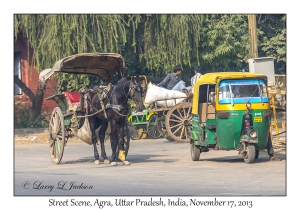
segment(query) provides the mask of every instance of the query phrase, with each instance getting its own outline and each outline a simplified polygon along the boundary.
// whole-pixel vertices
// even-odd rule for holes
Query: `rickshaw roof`
[[[124,59],[120,54],[112,53],[80,53],[82,54],[77,54],[66,57],[56,62],[52,69],[46,69],[40,72],[39,78],[41,81],[45,81],[51,77],[55,72],[75,73],[82,74],[91,74],[96,75],[105,80],[110,80],[113,75],[118,71],[125,68],[125,63]]]
[[[261,76],[265,77],[265,75],[253,73],[245,72],[215,72],[213,73],[208,73],[201,76],[197,81],[195,85],[195,87],[197,87],[204,84],[216,84],[219,78],[220,79],[229,79],[248,78],[263,77]]]

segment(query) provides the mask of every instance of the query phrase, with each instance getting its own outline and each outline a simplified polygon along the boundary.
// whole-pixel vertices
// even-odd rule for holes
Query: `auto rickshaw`
[[[239,155],[243,155],[245,163],[252,163],[259,155],[259,150],[266,149],[268,141],[270,138],[270,133],[271,113],[267,89],[267,76],[259,74],[244,72],[217,72],[215,73],[208,73],[201,76],[197,81],[194,88],[194,92],[192,108],[192,131],[190,144],[191,160],[198,161],[202,152],[207,152],[212,148],[219,150],[237,150]]]

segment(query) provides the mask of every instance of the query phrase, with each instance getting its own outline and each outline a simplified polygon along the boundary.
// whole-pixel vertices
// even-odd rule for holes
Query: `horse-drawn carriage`
[[[113,86],[97,87],[91,90],[87,89],[80,90],[79,92],[67,92],[56,94],[45,99],[48,100],[53,100],[60,106],[54,108],[49,124],[49,139],[50,155],[51,159],[54,164],[59,164],[62,158],[64,150],[70,135],[73,134],[88,144],[93,144],[94,148],[95,164],[100,163],[98,151],[96,145],[98,135],[101,145],[101,155],[104,159],[104,162],[109,162],[105,152],[104,145],[105,132],[110,132],[112,152],[112,163],[115,164],[118,158],[124,162],[129,149],[129,144],[130,140],[127,122],[129,107],[126,105],[129,97],[136,103],[138,109],[142,110],[142,88],[136,81],[131,78],[126,78],[124,84]],[[40,83],[45,84],[48,79],[55,73],[59,73],[90,74],[99,76],[103,81],[109,81],[114,74],[118,73],[121,78],[126,63],[121,55],[112,53],[83,53],[81,54],[73,55],[62,59],[57,62],[52,69],[46,69],[41,72],[39,77]]]
[[[135,111],[131,112],[128,120],[129,124],[129,128],[131,135],[131,139],[140,139],[145,133],[151,138],[159,138],[164,136],[175,141],[182,142],[189,142],[191,133],[191,104],[189,100],[184,93],[180,93],[176,91],[172,91],[162,88],[154,87],[150,80],[148,83],[146,76],[140,76],[141,85],[147,85],[146,98],[155,91],[155,94],[159,94],[164,91],[166,96],[159,97],[155,96],[155,100],[152,100],[152,103],[144,110],[140,112]],[[147,98],[143,101],[147,102]]]

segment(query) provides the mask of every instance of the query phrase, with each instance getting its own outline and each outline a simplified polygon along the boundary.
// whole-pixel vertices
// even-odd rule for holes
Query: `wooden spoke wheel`
[[[124,133],[124,146],[125,156],[126,158],[129,150],[130,142],[130,132],[128,124],[128,122],[125,122]],[[119,151],[121,147],[120,144],[119,140],[118,143],[117,154],[119,154]]]
[[[162,136],[162,126],[163,125],[159,126],[159,122],[161,124],[162,122],[158,120],[158,116],[157,114],[153,114],[149,119],[147,126],[147,133],[149,137],[156,139]]]
[[[166,128],[169,135],[174,141],[190,143],[191,130],[192,122],[191,124],[192,119],[191,112],[191,103],[189,102],[185,102],[178,104],[168,111],[168,112],[166,116]]]
[[[138,126],[132,125],[128,125],[131,139],[134,140],[138,140],[142,138],[143,134],[143,132],[139,132],[139,131],[137,127]]]
[[[66,141],[65,143],[66,138],[65,133],[65,127],[63,115],[61,110],[59,107],[55,107],[52,113],[49,125],[49,137],[50,157],[51,159],[54,164],[59,164],[62,158]]]

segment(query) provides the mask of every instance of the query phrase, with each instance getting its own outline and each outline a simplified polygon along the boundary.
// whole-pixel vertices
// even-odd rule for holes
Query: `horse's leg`
[[[120,144],[120,147],[118,157],[123,163],[123,164],[128,165],[131,163],[127,161],[126,158],[124,147],[124,134],[125,120],[127,120],[125,117],[125,119],[119,122],[118,125],[118,129],[120,136],[119,134],[119,138],[118,140]]]
[[[97,137],[95,131],[96,127],[95,123],[96,123],[94,118],[93,117],[89,117],[91,118],[88,118],[89,122],[92,135],[92,141],[94,149],[94,152],[95,164],[100,164],[99,155],[97,148]]]
[[[108,125],[108,121],[104,121],[106,120],[102,121],[101,126],[99,133],[100,142],[101,148],[101,156],[103,157],[104,161],[105,164],[111,163],[110,162],[106,155],[105,147],[104,143],[105,137],[105,133],[107,129]]]
[[[111,165],[116,165],[117,159],[116,153],[117,151],[117,142],[118,144],[116,135],[117,129],[117,125],[116,120],[110,120],[111,131],[110,138],[112,152]]]
[[[124,161],[125,159],[124,143],[124,123],[125,125],[124,121],[120,121],[119,123],[118,121],[118,131],[120,135],[117,136],[119,137],[118,141],[120,144],[119,152],[118,157],[121,161]]]

